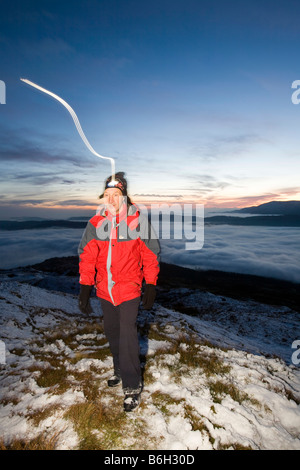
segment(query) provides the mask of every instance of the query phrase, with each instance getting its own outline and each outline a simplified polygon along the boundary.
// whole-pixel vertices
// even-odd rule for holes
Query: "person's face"
[[[107,188],[104,193],[104,197],[105,203],[108,207],[111,213],[116,214],[118,213],[121,207],[123,200],[122,192],[117,188]]]

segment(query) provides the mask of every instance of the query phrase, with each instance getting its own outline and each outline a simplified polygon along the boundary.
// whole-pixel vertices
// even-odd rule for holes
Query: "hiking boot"
[[[134,410],[138,407],[140,403],[140,399],[141,395],[140,392],[134,391],[130,392],[126,392],[124,400],[124,411],[126,412],[130,412]]]
[[[119,375],[115,374],[110,378],[109,378],[107,382],[109,388],[110,387],[114,387],[118,386],[121,382],[121,377]]]

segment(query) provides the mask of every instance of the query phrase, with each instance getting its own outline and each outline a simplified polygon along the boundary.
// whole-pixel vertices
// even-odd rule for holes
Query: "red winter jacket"
[[[103,210],[89,220],[78,249],[79,259],[80,284],[89,285],[95,285],[97,292],[97,296],[118,305],[124,301],[130,300],[139,296],[141,292],[142,281],[156,285],[159,271],[159,243],[146,216],[140,213],[136,205],[130,205],[128,211],[126,205],[118,216],[113,216],[110,212]]]

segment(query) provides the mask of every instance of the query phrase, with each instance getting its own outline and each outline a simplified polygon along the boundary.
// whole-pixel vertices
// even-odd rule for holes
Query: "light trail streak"
[[[57,95],[50,91],[42,87],[27,79],[20,78],[20,80],[37,89],[44,93],[49,95],[61,103],[69,112],[74,122],[78,132],[81,138],[89,150],[95,155],[100,158],[108,160],[111,162],[111,166],[112,180],[110,184],[112,186],[116,183],[115,178],[115,162],[113,158],[103,156],[97,153],[90,144],[85,135],[83,131],[78,118],[75,112],[71,106],[67,102]]]

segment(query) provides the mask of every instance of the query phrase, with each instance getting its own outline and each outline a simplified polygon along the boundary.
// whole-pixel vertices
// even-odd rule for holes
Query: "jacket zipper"
[[[112,293],[112,289],[115,283],[112,278],[111,268],[112,248],[111,250],[112,242],[112,238],[113,230],[117,228],[119,224],[116,223],[116,217],[113,217],[112,222],[111,231],[109,241],[109,245],[107,259],[107,265],[108,285],[108,291],[113,304],[114,306],[115,304],[114,299]]]

